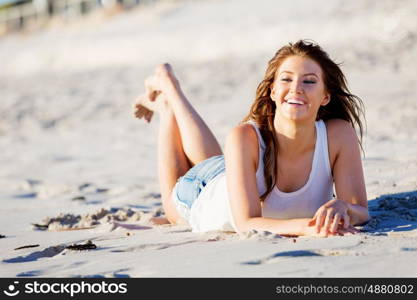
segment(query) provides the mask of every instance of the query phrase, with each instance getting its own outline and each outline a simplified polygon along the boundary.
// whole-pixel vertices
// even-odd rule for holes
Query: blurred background
[[[67,21],[84,16],[100,9],[110,10],[115,12],[132,8],[140,4],[144,4],[153,2],[153,0],[0,0],[0,13],[1,29],[0,33],[6,33],[15,30],[24,30],[42,27],[50,23],[51,19],[62,19]]]
[[[149,124],[133,118],[131,105],[136,96],[144,91],[143,82],[159,63],[171,62],[188,97],[212,129],[222,146],[227,132],[241,120],[248,111],[268,61],[283,44],[300,39],[311,39],[319,43],[335,61],[341,63],[352,92],[362,98],[366,106],[367,130],[364,140],[365,155],[364,162],[369,198],[388,192],[415,190],[417,163],[417,123],[416,78],[417,0],[387,1],[368,0],[360,1],[336,0],[332,1],[220,0],[170,1],[110,0],[40,0],[26,1],[0,0],[0,192],[6,194],[21,191],[36,191],[38,197],[48,199],[64,195],[86,182],[102,186],[116,186],[132,192],[124,198],[114,197],[107,201],[136,201],[143,191],[158,193],[156,156],[158,116]]]

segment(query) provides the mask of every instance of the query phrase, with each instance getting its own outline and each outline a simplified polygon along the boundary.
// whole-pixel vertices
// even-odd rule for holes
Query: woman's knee
[[[167,195],[169,196],[164,197],[162,201],[163,207],[165,214],[166,219],[172,224],[177,224],[179,220],[181,217],[178,212],[176,208],[172,198],[172,194]]]

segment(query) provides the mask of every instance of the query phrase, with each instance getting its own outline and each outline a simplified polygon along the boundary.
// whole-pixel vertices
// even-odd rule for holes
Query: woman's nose
[[[291,88],[291,92],[298,94],[302,93],[302,88],[301,81],[297,80],[293,80],[292,83]]]

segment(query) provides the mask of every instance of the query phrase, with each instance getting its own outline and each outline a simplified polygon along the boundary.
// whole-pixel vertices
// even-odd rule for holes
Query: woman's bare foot
[[[166,63],[157,66],[153,75],[145,79],[145,88],[147,97],[152,101],[159,95],[162,93],[169,99],[176,96],[181,93],[181,89],[178,81],[170,64]]]
[[[159,81],[162,86],[161,90],[168,94],[170,92],[179,92],[177,91],[181,89],[180,88],[178,80],[175,75],[173,69],[171,65],[167,63],[165,63],[157,66],[155,72],[156,77]]]
[[[169,107],[168,101],[170,97],[174,97],[181,93],[178,81],[171,66],[168,63],[157,66],[155,74],[149,77],[145,81],[145,94],[141,95],[135,100],[134,107],[134,116],[140,119],[144,117],[148,124],[151,120],[154,112],[161,112]]]
[[[134,113],[135,117],[140,119],[143,118],[149,123],[151,120],[153,116],[154,112],[161,112],[162,110],[167,108],[168,104],[167,100],[165,98],[162,94],[158,94],[154,100],[149,99],[149,97],[145,94],[141,94],[135,101],[133,106],[134,110]]]
[[[134,113],[135,117],[140,119],[144,117],[148,124],[151,120],[154,112],[149,107],[146,103],[148,101],[150,102],[145,95],[140,95],[135,101],[133,105]]]

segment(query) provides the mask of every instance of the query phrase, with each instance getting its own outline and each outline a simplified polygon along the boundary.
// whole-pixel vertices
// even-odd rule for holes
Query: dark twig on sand
[[[40,224],[32,223],[32,227],[33,225],[35,229],[42,230],[47,230],[49,226],[49,225]]]
[[[16,248],[13,250],[18,250],[22,249],[29,248],[39,247],[39,244],[35,244],[37,245],[27,245]]]
[[[66,247],[66,249],[73,250],[88,250],[95,249],[98,247],[89,240],[84,244],[74,244]]]

